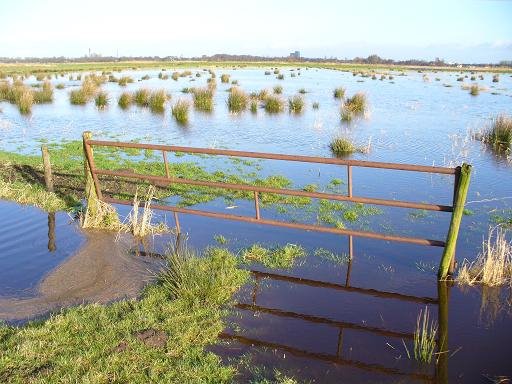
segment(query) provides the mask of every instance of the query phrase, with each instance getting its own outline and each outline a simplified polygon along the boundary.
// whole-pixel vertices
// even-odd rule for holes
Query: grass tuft
[[[147,107],[149,104],[149,100],[151,93],[148,89],[144,88],[141,88],[135,92],[133,96],[133,100],[138,106],[143,107]]]
[[[148,102],[150,108],[152,112],[157,113],[163,113],[165,110],[165,104],[168,99],[168,95],[166,94],[165,90],[161,89],[162,90],[158,90],[151,92]]]
[[[342,87],[339,87],[334,89],[333,94],[334,98],[341,99],[343,99],[345,95],[346,89]]]
[[[302,112],[305,104],[304,99],[301,95],[296,95],[288,99],[289,111],[298,114]]]
[[[278,85],[277,85],[273,87],[273,90],[274,94],[282,94],[283,88],[282,86]]]
[[[194,106],[197,110],[207,112],[211,112],[213,109],[213,93],[212,89],[208,88],[193,88],[193,96]]]
[[[106,107],[109,103],[109,98],[108,93],[104,91],[100,91],[96,96],[95,101],[95,105],[99,108],[101,109]]]
[[[120,96],[118,100],[118,105],[123,109],[125,109],[129,107],[133,101],[133,97],[131,93],[127,92],[123,92]]]
[[[507,285],[512,286],[512,242],[508,241],[506,237],[506,230],[498,226],[490,229],[487,240],[483,242],[482,250],[475,261],[471,263],[465,259],[458,273],[457,280],[460,284],[468,285],[481,284],[488,286],[496,286]]]
[[[230,81],[230,75],[226,74],[222,74],[221,77],[221,82],[224,83],[229,83]]]
[[[234,87],[230,90],[227,102],[229,111],[233,113],[239,113],[245,111],[247,107],[249,101],[249,97],[244,91],[237,87]]]
[[[190,104],[189,102],[185,100],[180,99],[173,105],[172,110],[172,114],[175,118],[178,123],[183,124],[183,125],[188,123],[189,118],[188,114],[189,112]]]
[[[425,309],[420,311],[417,318],[416,329],[414,333],[414,356],[417,361],[429,364],[431,361],[436,348],[436,339],[438,327],[437,322],[430,319],[430,314],[427,306]]]
[[[360,92],[349,98],[347,98],[343,103],[341,107],[341,117],[342,121],[351,121],[354,117],[362,115],[366,112],[367,108],[367,102],[366,95]]]
[[[287,269],[293,267],[297,259],[305,257],[306,253],[304,249],[299,245],[291,244],[287,244],[283,247],[278,247],[270,249],[264,247],[258,244],[255,244],[241,252],[241,256],[243,261],[247,263],[254,262],[260,263],[268,268],[281,269]]]
[[[509,151],[512,144],[512,117],[502,114],[494,118],[491,123],[478,138],[495,149]]]
[[[284,102],[279,96],[275,95],[268,95],[264,100],[264,106],[265,110],[267,113],[276,114],[284,111]]]

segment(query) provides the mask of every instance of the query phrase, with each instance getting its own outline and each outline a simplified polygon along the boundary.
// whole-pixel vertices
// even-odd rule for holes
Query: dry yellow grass
[[[506,234],[506,230],[498,226],[490,229],[487,240],[484,240],[483,244],[482,251],[474,262],[464,261],[458,273],[457,280],[460,284],[470,285],[479,284],[490,286],[512,285],[512,242],[507,240]]]

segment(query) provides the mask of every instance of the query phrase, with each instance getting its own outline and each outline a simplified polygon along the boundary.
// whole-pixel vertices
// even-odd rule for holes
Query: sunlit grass
[[[229,83],[230,79],[230,75],[226,74],[222,74],[221,77],[221,82],[224,83]]]
[[[282,98],[277,95],[268,95],[264,100],[264,107],[266,112],[269,113],[274,114],[279,113],[284,111],[284,102]]]
[[[249,101],[249,97],[244,91],[237,87],[233,87],[229,93],[227,103],[229,111],[233,113],[239,113],[245,111],[247,107]]]
[[[414,356],[417,361],[429,364],[431,361],[436,349],[436,340],[438,328],[438,323],[430,319],[430,314],[427,306],[425,309],[420,311],[417,318],[416,328],[414,334]]]
[[[190,104],[189,102],[185,100],[179,99],[172,107],[172,114],[175,118],[178,123],[183,124],[187,124],[189,120],[189,112]]]
[[[196,110],[207,112],[211,112],[213,109],[213,93],[212,89],[208,88],[195,88],[193,91],[193,96],[194,106]]]
[[[165,104],[168,98],[168,96],[165,91],[166,90],[161,89],[161,90],[152,91],[149,97],[148,104],[152,112],[159,113],[163,113],[165,109]]]
[[[95,100],[95,105],[99,108],[101,109],[106,107],[109,103],[109,98],[108,93],[104,91],[101,91],[97,93]]]
[[[278,85],[277,85],[273,87],[273,90],[274,94],[282,94],[283,88],[282,86]]]
[[[362,115],[366,112],[367,106],[367,101],[365,93],[357,93],[350,98],[347,98],[343,103],[341,107],[341,119],[344,121],[352,121],[353,117]]]
[[[120,96],[118,100],[118,105],[123,109],[125,109],[129,107],[133,101],[133,97],[131,93],[127,92],[123,92]]]
[[[136,91],[133,96],[133,100],[138,106],[143,107],[147,107],[149,104],[149,99],[151,94],[150,90],[145,88],[141,88]]]
[[[342,87],[339,87],[334,89],[333,94],[334,98],[341,99],[343,99],[345,95],[346,89]]]
[[[290,112],[297,113],[301,113],[303,110],[305,103],[303,97],[300,95],[296,95],[288,99],[289,110]]]

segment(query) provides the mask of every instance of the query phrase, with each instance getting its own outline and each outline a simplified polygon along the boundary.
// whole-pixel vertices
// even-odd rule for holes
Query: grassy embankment
[[[224,319],[231,306],[232,296],[248,279],[248,272],[239,268],[237,258],[227,250],[220,248],[210,248],[205,251],[204,257],[199,258],[186,251],[174,253],[169,257],[168,267],[160,276],[158,283],[147,288],[139,300],[127,300],[104,306],[95,304],[84,305],[61,312],[44,321],[30,323],[23,327],[0,325],[0,379],[1,383],[95,382],[120,382],[143,383],[151,382],[184,383],[231,383],[237,374],[237,367],[224,364],[218,356],[204,349],[217,341],[217,335],[225,328]],[[277,375],[281,378],[279,382],[293,383],[292,379]]]

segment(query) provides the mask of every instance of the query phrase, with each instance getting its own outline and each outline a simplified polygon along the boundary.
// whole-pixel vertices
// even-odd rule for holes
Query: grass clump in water
[[[133,96],[133,100],[138,106],[142,107],[146,107],[149,105],[149,101],[151,93],[148,89],[144,88],[141,88],[135,92]]]
[[[414,356],[417,361],[429,364],[431,361],[436,348],[436,339],[438,328],[437,322],[430,319],[430,314],[427,306],[425,309],[420,311],[417,318],[416,328],[414,334]]]
[[[251,99],[250,106],[250,110],[253,114],[257,113],[258,109],[258,100],[254,99]]]
[[[264,106],[265,110],[267,113],[276,114],[284,111],[284,102],[279,96],[275,95],[269,95],[265,98],[264,102]]]
[[[349,138],[343,137],[339,136],[339,137],[334,138],[329,145],[329,147],[334,155],[338,156],[342,156],[351,154],[357,151],[357,148]]]
[[[194,106],[197,110],[207,112],[211,112],[213,109],[213,93],[212,89],[208,88],[197,88],[193,90],[193,96]]]
[[[131,93],[127,92],[123,92],[120,96],[118,100],[118,105],[123,109],[125,109],[129,107],[133,101],[133,97]]]
[[[300,95],[295,95],[288,100],[289,110],[290,112],[298,114],[302,112],[305,104],[303,97]]]
[[[349,98],[347,98],[343,103],[341,107],[341,117],[342,121],[351,121],[355,116],[359,116],[364,115],[367,109],[367,102],[366,95],[360,92]]]
[[[31,112],[33,103],[34,103],[34,93],[29,89],[24,87],[24,89],[22,89],[17,97],[17,101],[16,103],[21,114],[28,114]]]
[[[34,99],[35,103],[39,104],[44,103],[51,103],[53,100],[53,87],[50,81],[45,81],[42,86],[40,90],[34,92]]]
[[[286,269],[291,268],[294,266],[296,259],[302,258],[306,256],[305,250],[299,245],[291,244],[287,244],[283,247],[278,247],[270,249],[264,247],[258,244],[255,244],[244,250],[241,254],[242,260],[247,263],[254,262],[260,263],[268,268],[279,269]]]
[[[133,83],[135,81],[129,76],[124,76],[120,78],[119,77],[118,84],[121,86],[125,86],[129,83]]]
[[[498,226],[492,229],[490,229],[487,240],[483,242],[482,250],[475,261],[471,263],[465,259],[458,273],[457,280],[460,284],[469,285],[480,284],[488,286],[496,286],[507,285],[512,286],[512,242],[508,241],[506,237],[506,230]]]
[[[178,123],[183,124],[187,124],[189,119],[189,111],[190,105],[188,101],[180,99],[173,105],[172,110],[172,114]]]
[[[277,85],[273,87],[273,90],[274,94],[282,94],[283,88],[282,86],[278,85]]]
[[[333,94],[334,98],[339,99],[343,99],[345,95],[346,89],[342,87],[339,87],[334,89]]]
[[[96,96],[95,101],[95,105],[99,108],[101,109],[106,107],[109,103],[109,98],[108,93],[104,91],[100,91]]]
[[[473,84],[472,86],[471,84],[470,91],[470,95],[475,96],[477,96],[478,95],[480,90],[478,85],[477,84]]]
[[[509,151],[512,144],[512,117],[502,114],[495,117],[490,125],[486,128],[482,134],[478,136],[482,141],[491,146],[495,149]]]
[[[163,90],[159,90],[151,92],[148,102],[150,108],[152,112],[157,113],[163,113],[165,110],[165,104],[168,99],[168,95],[166,94],[165,90],[161,89]]]
[[[319,102],[313,102],[312,104],[312,108],[316,110],[319,109],[320,105]]]
[[[239,113],[245,111],[247,107],[249,101],[249,97],[244,91],[237,87],[233,87],[230,91],[227,102],[229,111],[233,113]]]
[[[230,81],[230,75],[226,74],[222,74],[221,77],[221,82],[224,83],[229,83]]]

